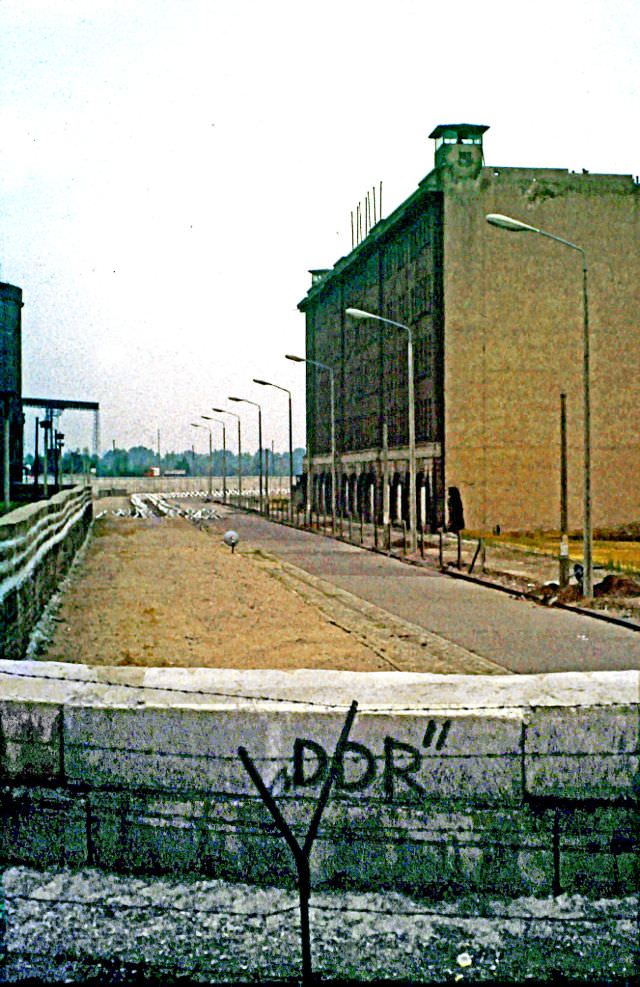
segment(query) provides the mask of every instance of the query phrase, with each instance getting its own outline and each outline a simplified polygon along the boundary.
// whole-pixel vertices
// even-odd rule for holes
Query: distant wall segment
[[[77,487],[59,493],[47,500],[26,505],[0,517],[0,657],[19,660],[25,656],[32,632],[46,605],[66,573],[75,555],[87,536],[92,517],[92,499],[89,487]]]
[[[255,884],[292,886],[295,874],[290,854],[241,763],[237,748],[245,747],[292,828],[305,833],[349,704],[356,699],[358,711],[311,859],[314,889],[394,890],[437,899],[461,894],[545,896],[562,892],[614,897],[637,892],[639,880],[639,721],[640,671],[480,677],[314,671],[278,672],[193,669],[92,668],[81,665],[0,661],[0,864],[95,867],[130,873],[190,873]]]

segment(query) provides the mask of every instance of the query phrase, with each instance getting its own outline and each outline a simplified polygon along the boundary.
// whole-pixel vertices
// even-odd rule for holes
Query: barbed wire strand
[[[94,685],[140,691],[147,691],[215,698],[237,699],[255,702],[272,702],[287,705],[298,705],[340,711],[348,711],[349,703],[334,704],[310,700],[239,693],[230,693],[219,690],[197,690],[180,688],[173,686],[144,685],[87,678],[64,678],[57,676],[42,674],[35,675],[0,668],[0,682],[3,677],[50,681],[65,684]],[[468,706],[452,703],[437,705],[426,704],[409,706],[388,705],[383,707],[371,706],[359,706],[358,713],[433,712],[440,711],[480,712],[490,710],[518,709],[535,710],[559,709],[563,710],[599,708],[637,708],[640,703],[630,701],[595,702],[559,704],[508,702],[497,705]]]
[[[444,827],[424,828],[412,827],[405,835],[401,827],[393,826],[385,827],[392,835],[378,835],[365,827],[359,830],[353,826],[335,828],[328,824],[324,833],[321,829],[317,837],[320,842],[330,843],[341,842],[352,844],[367,844],[388,846],[433,846],[442,847],[443,841],[437,838],[438,833],[451,837],[450,848],[462,851],[469,849],[521,851],[541,852],[548,848],[546,842],[533,843],[494,839],[473,839]],[[200,830],[204,825],[214,834],[281,838],[275,824],[268,820],[244,824],[229,820],[209,819],[204,814],[193,821],[193,830]],[[563,841],[562,846],[563,851],[591,854],[611,854],[617,852],[605,845],[592,847]],[[141,826],[153,826],[155,822],[171,822],[176,816],[155,812],[144,812],[142,816],[136,808],[136,823]],[[295,836],[303,836],[306,831],[302,824],[289,826]],[[632,848],[638,844],[629,833]],[[428,834],[434,838],[424,838],[419,834]],[[619,852],[634,852],[630,849]]]
[[[336,906],[323,904],[314,904],[311,900],[309,907],[315,910],[330,913],[342,913],[367,914],[391,917],[435,917],[443,919],[470,921],[475,920],[568,923],[606,924],[612,922],[628,922],[636,920],[637,915],[615,913],[611,915],[579,916],[524,915],[501,912],[494,914],[479,914],[475,912],[452,912],[429,908],[409,909],[385,909],[351,905]],[[192,908],[152,903],[134,904],[104,899],[92,900],[6,893],[5,901],[28,901],[47,906],[78,906],[103,910],[148,911],[194,915],[221,915],[244,918],[269,918],[298,911],[298,904],[266,912],[247,912],[224,909]]]
[[[44,905],[51,905],[60,906],[65,905],[104,909],[111,911],[120,909],[127,911],[151,911],[195,915],[222,915],[232,917],[266,919],[299,910],[297,904],[266,912],[258,911],[248,912],[228,909],[200,908],[195,907],[189,908],[173,905],[162,905],[151,902],[136,904],[105,899],[77,899],[73,898],[5,893],[5,901],[29,901]]]

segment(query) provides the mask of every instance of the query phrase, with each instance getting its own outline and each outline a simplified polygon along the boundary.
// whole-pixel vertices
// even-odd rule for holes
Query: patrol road
[[[449,577],[435,570],[414,566],[332,539],[267,521],[257,516],[229,510],[229,521],[243,542],[252,544],[364,600],[520,674],[572,671],[640,669],[640,633],[614,624],[558,609],[548,608],[478,585]]]

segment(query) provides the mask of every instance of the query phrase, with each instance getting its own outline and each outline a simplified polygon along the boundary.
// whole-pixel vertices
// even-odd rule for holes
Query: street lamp
[[[270,386],[285,392],[288,396],[288,414],[289,438],[289,518],[292,523],[293,519],[293,451],[292,428],[292,400],[291,391],[279,385],[260,379],[253,379],[253,382],[263,386]]]
[[[262,435],[262,423],[261,406],[256,402],[246,399],[230,396],[228,399],[235,402],[246,403],[250,404],[258,408],[259,451],[259,512],[262,513],[263,509],[263,464]]]
[[[331,436],[331,474],[332,478],[331,491],[331,505],[332,533],[335,534],[336,522],[336,453],[335,430],[335,398],[334,369],[318,361],[289,354],[285,358],[294,362],[310,364],[325,370],[329,373],[330,379],[330,414]]]
[[[238,465],[237,469],[238,475],[238,493],[240,499],[242,495],[242,473],[241,458],[242,454],[241,439],[241,420],[239,415],[226,409],[214,407],[211,409],[218,413],[231,415],[237,419],[238,443]]]
[[[220,419],[213,418],[202,414],[200,417],[208,421],[214,421],[222,425],[223,433],[223,502],[225,505],[227,501],[226,478],[227,473],[226,466],[226,427],[225,422]]]
[[[417,549],[417,513],[415,415],[414,380],[413,359],[413,332],[409,326],[356,308],[346,308],[346,314],[358,320],[372,319],[403,330],[407,332],[408,416],[409,464],[409,519],[411,552],[415,553]]]
[[[499,214],[489,214],[485,216],[488,223],[511,232],[530,232],[551,239],[579,252],[582,258],[583,318],[583,397],[584,431],[583,435],[584,461],[583,495],[584,499],[583,516],[583,596],[589,598],[593,597],[593,546],[591,505],[591,441],[590,410],[590,351],[586,254],[583,248],[563,238],[510,217]]]
[[[208,496],[210,500],[212,497],[212,431],[210,427],[197,423],[191,423],[192,427],[196,427],[206,429],[209,433],[209,464],[208,487]]]

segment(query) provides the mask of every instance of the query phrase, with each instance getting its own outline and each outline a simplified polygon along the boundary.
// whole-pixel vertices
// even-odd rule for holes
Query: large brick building
[[[363,240],[331,269],[312,272],[312,287],[297,307],[306,314],[306,357],[333,368],[336,388],[337,503],[345,510],[408,519],[407,334],[376,321],[356,321],[344,312],[351,306],[409,325],[413,329],[418,522],[434,527],[450,523],[462,510],[468,530],[558,528],[560,492],[560,393],[567,393],[570,528],[579,529],[582,522],[583,323],[581,254],[535,234],[513,234],[487,225],[486,214],[507,214],[579,245],[587,257],[590,319],[593,522],[610,525],[640,519],[640,187],[632,176],[575,173],[561,169],[485,166],[482,142],[487,127],[461,124],[436,127],[435,167],[392,215],[374,224]],[[307,464],[316,498],[327,499],[331,483],[330,396],[326,372],[307,363]]]

